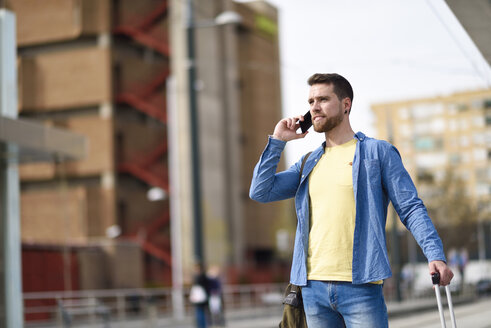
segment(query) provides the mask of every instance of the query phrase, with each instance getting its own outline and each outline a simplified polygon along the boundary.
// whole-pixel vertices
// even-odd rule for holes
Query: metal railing
[[[136,319],[163,318],[172,318],[176,315],[172,300],[173,292],[172,288],[160,288],[158,289],[127,289],[45,292],[24,293],[24,312],[26,319],[25,327],[46,327],[50,325],[65,327],[75,326],[79,323],[94,323],[119,322]],[[279,284],[231,285],[225,285],[223,289],[224,304],[227,310],[263,308],[270,306],[278,307],[281,303],[282,296],[286,283]],[[192,305],[189,301],[189,287],[182,290],[182,296],[184,300],[184,317],[191,316]]]
[[[98,324],[97,327],[110,327],[109,323],[117,323],[139,321],[146,321],[145,327],[157,327],[156,321],[169,320],[176,322],[191,319],[193,306],[189,301],[189,288],[185,288],[180,292],[184,303],[184,309],[175,309],[172,299],[177,293],[170,288],[160,288],[158,289],[124,289],[102,290],[71,291],[24,293],[24,311],[26,319],[25,327],[74,327],[86,324]],[[273,309],[280,310],[284,289],[287,283],[277,284],[231,285],[225,285],[223,289],[223,299],[226,313],[231,314],[268,312]],[[429,285],[427,292],[418,294],[403,292],[403,306],[412,303],[425,303],[421,301],[434,301],[433,291]],[[466,285],[464,289],[454,292],[456,301],[475,298],[477,294],[474,286]],[[384,294],[388,303],[397,303],[394,296],[394,291],[389,282],[384,288]]]

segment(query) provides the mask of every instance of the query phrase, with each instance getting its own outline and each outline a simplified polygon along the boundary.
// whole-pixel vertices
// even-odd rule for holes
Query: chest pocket
[[[371,183],[380,183],[381,180],[380,163],[378,159],[364,159],[363,162],[366,172],[368,180]]]

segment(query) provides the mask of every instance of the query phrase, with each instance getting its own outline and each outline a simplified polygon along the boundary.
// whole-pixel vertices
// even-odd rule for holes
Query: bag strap
[[[299,174],[299,178],[301,179],[304,167],[305,164],[309,156],[311,155],[312,151],[310,152],[308,152],[304,157],[302,161],[300,172]]]

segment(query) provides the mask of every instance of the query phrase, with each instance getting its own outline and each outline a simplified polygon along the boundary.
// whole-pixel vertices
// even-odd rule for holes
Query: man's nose
[[[312,105],[311,110],[314,111],[319,111],[320,109],[320,103],[318,101],[314,101],[314,103]]]

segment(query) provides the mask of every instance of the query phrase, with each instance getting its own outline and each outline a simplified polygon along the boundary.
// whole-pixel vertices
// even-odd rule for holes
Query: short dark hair
[[[353,102],[353,90],[348,80],[342,76],[336,73],[317,73],[308,78],[308,84],[311,86],[315,84],[333,84],[333,90],[336,95],[340,101],[347,97]]]

